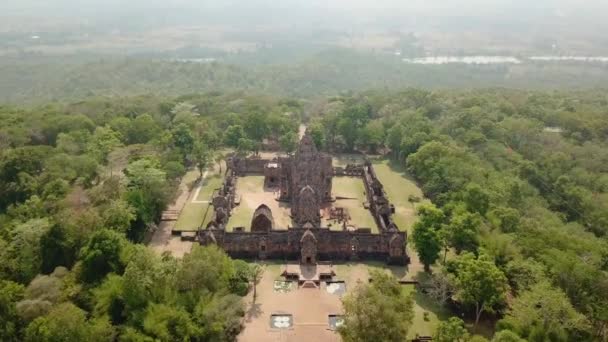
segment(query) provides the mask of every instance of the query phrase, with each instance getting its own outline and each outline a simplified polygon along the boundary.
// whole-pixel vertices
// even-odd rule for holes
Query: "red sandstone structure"
[[[399,231],[392,218],[395,210],[387,198],[382,185],[378,179],[370,162],[359,165],[349,165],[345,168],[333,168],[331,156],[318,151],[309,135],[305,134],[293,156],[269,160],[254,158],[242,158],[235,156],[228,160],[228,167],[223,185],[213,199],[214,217],[207,227],[198,232],[198,239],[201,244],[216,244],[222,248],[230,255],[236,258],[297,260],[305,264],[314,264],[319,261],[380,260],[392,264],[406,264],[409,260],[406,251],[407,234]],[[225,228],[235,204],[235,178],[247,174],[264,174],[265,178],[264,186],[274,187],[278,185],[280,193],[278,200],[290,203],[294,227],[275,227],[273,216],[269,207],[263,204],[254,212],[249,232],[241,231],[226,232]],[[332,180],[334,176],[360,177],[365,185],[368,206],[379,228],[379,233],[373,234],[370,228],[337,231],[321,226],[321,205],[332,201]]]

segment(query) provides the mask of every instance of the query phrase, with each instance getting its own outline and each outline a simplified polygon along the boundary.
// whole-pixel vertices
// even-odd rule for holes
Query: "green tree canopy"
[[[440,322],[437,328],[433,337],[433,340],[439,342],[467,342],[469,339],[469,334],[463,322],[460,318],[452,317],[447,321]]]
[[[356,341],[405,341],[413,319],[413,301],[411,296],[407,295],[393,276],[380,272],[372,272],[373,283],[369,284],[359,283],[353,291],[343,299],[344,315],[344,325],[340,327],[339,332],[343,340],[347,342]]]
[[[456,275],[457,297],[463,304],[473,306],[475,311],[475,324],[476,326],[483,312],[494,312],[496,306],[504,303],[506,293],[508,289],[507,279],[502,271],[496,267],[493,261],[483,254],[476,258],[475,256],[469,253],[465,253],[456,261],[457,265]]]
[[[430,203],[429,205],[423,205],[418,208],[418,213],[419,217],[418,221],[414,224],[412,236],[413,242],[420,259],[424,265],[425,270],[429,271],[431,265],[439,258],[439,254],[442,248],[442,245],[440,233],[441,227],[444,219],[444,215],[442,211]]]

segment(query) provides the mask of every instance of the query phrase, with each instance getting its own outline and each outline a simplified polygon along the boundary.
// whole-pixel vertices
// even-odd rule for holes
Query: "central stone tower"
[[[320,227],[320,210],[321,204],[331,200],[333,169],[331,156],[318,151],[311,137],[307,131],[302,138],[297,148],[293,157],[284,158],[280,161],[283,166],[280,183],[281,200],[288,201],[292,203],[292,217],[298,226],[311,225],[315,227]]]

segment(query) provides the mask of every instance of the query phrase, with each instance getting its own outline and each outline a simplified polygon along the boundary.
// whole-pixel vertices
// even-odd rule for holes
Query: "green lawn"
[[[212,215],[212,207],[207,203],[196,203],[188,202],[184,207],[180,214],[178,219],[173,230],[176,231],[196,231],[200,227],[204,225],[206,221],[210,220]],[[207,217],[204,217],[206,213]]]
[[[223,182],[223,176],[213,171],[209,171],[207,176],[204,180],[200,191],[196,199],[198,201],[211,201],[213,195],[216,190],[220,188]]]
[[[237,179],[236,190],[236,195],[241,197],[241,203],[233,209],[226,228],[227,231],[231,231],[236,227],[245,227],[245,231],[249,230],[253,214],[257,206],[248,205],[247,195],[253,193],[258,193],[263,191],[264,181],[264,176],[254,175],[250,175],[248,176],[240,177]]]
[[[408,197],[412,195],[424,198],[422,191],[417,185],[415,181],[408,175],[403,167],[387,160],[380,160],[373,163],[377,176],[382,183],[389,199],[396,207],[396,213],[394,217],[395,222],[401,230],[405,230],[409,231],[416,220],[415,207],[412,203],[408,202]]]
[[[241,205],[234,208],[228,222],[226,229],[228,231],[233,231],[235,227],[245,227],[244,230],[249,231],[252,218],[255,209],[250,208],[246,205],[241,204]]]
[[[378,228],[374,219],[370,211],[363,206],[365,199],[365,188],[362,179],[355,177],[333,177],[332,192],[334,197],[340,197],[353,198],[351,199],[339,199],[335,201],[334,206],[346,208],[351,218],[350,223],[359,228],[371,228],[373,232],[378,232]]]

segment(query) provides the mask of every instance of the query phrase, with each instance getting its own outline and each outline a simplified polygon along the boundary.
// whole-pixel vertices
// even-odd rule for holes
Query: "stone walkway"
[[[162,221],[152,237],[148,245],[152,249],[159,254],[166,252],[170,252],[174,256],[180,258],[191,250],[192,246],[192,242],[188,241],[182,241],[180,236],[173,236],[172,231],[175,225],[176,221]],[[188,185],[188,177],[185,175],[179,187],[179,194],[174,203],[173,202],[166,210],[172,210],[180,213],[191,194]],[[188,171],[192,173],[197,171]]]

